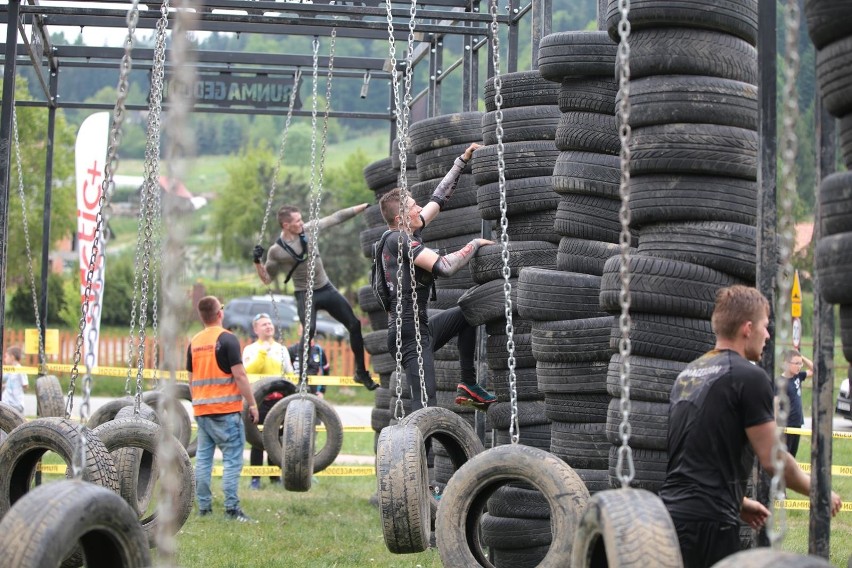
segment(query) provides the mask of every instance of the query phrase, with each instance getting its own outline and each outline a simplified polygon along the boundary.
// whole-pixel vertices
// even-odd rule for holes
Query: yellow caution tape
[[[788,428],[784,428],[784,432],[788,434],[796,434],[806,436],[812,436],[812,430],[808,429],[786,427]],[[836,439],[852,439],[852,432],[848,432],[834,431],[831,436]]]
[[[838,476],[852,476],[852,466],[836,465],[831,466],[831,474]],[[800,468],[806,473],[811,473],[811,463],[799,463]]]
[[[375,468],[371,466],[330,466],[321,472],[317,472],[317,476],[339,477],[362,476],[375,476]],[[244,466],[241,473],[242,477],[281,475],[281,468],[274,466]],[[67,467],[61,464],[42,464],[36,468],[46,474],[56,474],[65,475]],[[223,466],[214,466],[212,470],[212,475],[220,478],[223,474]]]
[[[811,507],[809,500],[786,500],[782,501],[775,501],[775,508],[782,508],[788,510],[809,510]],[[852,503],[844,502],[841,507],[840,512],[852,512]]]
[[[344,426],[342,428],[343,432],[362,433],[373,433],[376,431],[370,426]],[[323,432],[327,430],[324,425],[321,424],[316,426],[316,432]],[[192,422],[191,426],[193,430],[197,429],[197,424],[194,422]],[[263,425],[257,425],[258,430],[263,431]]]

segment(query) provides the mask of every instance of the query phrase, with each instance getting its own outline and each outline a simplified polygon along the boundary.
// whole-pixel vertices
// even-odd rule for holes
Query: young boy
[[[799,351],[794,349],[789,349],[784,351],[782,358],[783,369],[782,376],[787,379],[787,392],[789,400],[789,409],[786,427],[799,428],[804,425],[804,418],[801,393],[802,381],[813,375],[813,366],[812,361],[801,355]],[[796,456],[800,440],[800,436],[796,434],[786,434],[786,444],[791,455]]]
[[[8,404],[20,412],[24,413],[24,393],[28,388],[28,379],[25,373],[20,372],[4,373],[3,375],[2,394],[2,401]],[[21,367],[22,349],[18,346],[10,346],[5,352],[3,358],[3,364],[6,366]]]

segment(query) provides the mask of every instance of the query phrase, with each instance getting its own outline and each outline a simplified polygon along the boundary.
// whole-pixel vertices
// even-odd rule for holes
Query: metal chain
[[[511,444],[519,443],[520,430],[518,404],[515,349],[511,294],[512,286],[510,280],[511,275],[508,228],[506,183],[503,135],[502,88],[502,79],[500,71],[500,48],[497,0],[490,0],[490,12],[492,19],[490,25],[492,57],[492,63],[494,70],[495,112],[497,148],[498,178],[500,197],[500,223],[501,233],[500,237],[504,300],[504,314],[506,321],[507,348],[508,358],[510,403],[511,407],[509,430]]]
[[[619,239],[620,249],[620,263],[619,272],[621,287],[619,298],[621,310],[619,321],[620,336],[618,346],[621,362],[619,369],[620,401],[621,421],[619,425],[619,435],[621,442],[617,455],[616,474],[623,488],[628,488],[635,475],[632,450],[629,444],[631,433],[631,425],[629,420],[631,408],[630,393],[631,320],[630,311],[630,294],[629,251],[631,242],[630,223],[630,142],[631,138],[630,113],[630,54],[629,39],[631,28],[629,20],[630,0],[619,0],[618,6],[621,16],[618,28],[619,36],[618,57],[617,64],[620,94],[619,112],[619,137],[621,142],[620,159],[620,188],[621,206],[619,212],[621,228]]]
[[[792,323],[789,305],[793,271],[792,258],[794,239],[793,201],[796,194],[796,179],[795,170],[798,142],[795,130],[799,115],[796,85],[800,62],[798,48],[800,14],[797,0],[788,0],[785,12],[785,45],[786,51],[782,100],[781,176],[782,182],[779,193],[781,204],[781,216],[778,223],[780,248],[779,271],[776,279],[779,285],[776,315],[780,320],[777,326],[778,336],[776,347],[779,351],[788,345],[789,333]],[[766,530],[772,547],[780,549],[786,530],[786,510],[782,507],[775,508],[775,502],[785,499],[784,482],[784,472],[787,450],[781,436],[782,428],[776,428],[772,454],[773,473],[770,485],[770,515]],[[787,379],[782,372],[776,376],[776,391],[778,398],[777,423],[783,425],[787,423],[790,403],[787,391]]]
[[[66,406],[66,418],[70,418],[73,407],[73,398],[79,373],[79,365],[81,358],[87,317],[91,316],[94,322],[98,321],[100,306],[99,301],[95,301],[90,307],[90,301],[93,284],[97,284],[99,290],[103,289],[104,280],[103,267],[103,259],[105,251],[101,249],[101,239],[105,248],[108,237],[102,231],[109,213],[109,201],[114,185],[113,179],[119,165],[117,152],[122,136],[122,127],[125,116],[125,103],[129,90],[129,77],[132,66],[132,53],[134,37],[139,15],[138,10],[138,0],[134,0],[127,14],[128,31],[124,44],[124,53],[120,66],[120,71],[117,89],[117,100],[114,107],[104,170],[104,177],[98,202],[98,210],[92,248],[86,273],[86,283],[81,308],[81,315],[78,325],[78,334],[75,345],[75,351]],[[94,353],[97,330],[94,325],[88,334],[83,393],[83,401],[80,407],[80,420],[83,425],[78,450],[72,459],[72,473],[75,478],[82,478],[86,458],[87,430],[85,426],[89,415],[89,403],[91,395],[91,374],[94,363]]]
[[[311,326],[313,307],[313,288],[315,279],[318,237],[324,163],[327,144],[328,126],[336,33],[336,29],[333,29],[331,35],[329,63],[326,85],[326,103],[321,144],[319,168],[317,170],[316,157],[317,109],[318,59],[319,39],[315,36],[313,44],[312,112],[311,119],[312,127],[311,150],[311,200],[309,204],[309,237],[308,244],[310,259],[305,304],[305,310],[302,343],[302,355],[300,367],[299,393],[303,396],[308,392],[307,385],[307,373],[310,348]]]
[[[39,375],[46,375],[46,356],[38,303],[38,297],[35,282],[33,264],[33,258],[27,214],[27,202],[24,187],[24,176],[20,146],[16,108],[12,108],[12,126],[16,166],[18,174],[18,191],[21,203],[23,228],[27,261],[27,267],[31,290],[36,329],[38,334],[38,341]],[[47,290],[41,292],[46,295]]]

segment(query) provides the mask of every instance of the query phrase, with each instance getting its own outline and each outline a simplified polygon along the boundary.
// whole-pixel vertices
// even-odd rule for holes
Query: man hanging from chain
[[[401,190],[395,188],[380,199],[382,214],[390,229],[380,254],[385,280],[392,299],[389,314],[388,348],[391,354],[396,356],[396,303],[400,297],[397,293],[398,250],[399,232],[403,233],[402,338],[402,363],[412,391],[412,411],[422,407],[413,302],[411,294],[410,270],[408,249],[411,249],[415,272],[424,375],[428,406],[437,406],[433,353],[444,345],[453,337],[458,336],[459,357],[461,365],[461,379],[457,389],[456,404],[475,407],[483,410],[497,398],[477,384],[474,359],[476,330],[466,321],[460,307],[453,307],[430,319],[427,314],[427,305],[435,277],[449,277],[468,264],[480,247],[494,242],[479,238],[473,239],[459,251],[442,256],[424,246],[420,231],[436,217],[454,192],[459,177],[478,145],[472,143],[455,162],[452,168],[438,185],[427,205],[421,209],[409,195],[407,208],[409,215],[409,223],[400,217]]]
[[[277,217],[282,233],[270,247],[265,264],[261,261],[265,250],[260,244],[253,249],[253,259],[257,273],[263,283],[268,285],[281,273],[285,274],[285,284],[293,279],[300,321],[305,324],[305,301],[309,270],[310,251],[306,231],[312,229],[311,224],[303,222],[301,212],[297,207],[285,205],[278,210]],[[314,285],[310,328],[311,340],[315,332],[317,311],[324,309],[334,318],[345,326],[349,333],[351,349],[354,355],[356,370],[354,380],[370,390],[378,388],[366,368],[361,324],[348,301],[335,287],[328,278],[318,251],[316,251]],[[345,222],[366,209],[368,204],[364,203],[340,210],[317,221],[318,229],[322,230]]]

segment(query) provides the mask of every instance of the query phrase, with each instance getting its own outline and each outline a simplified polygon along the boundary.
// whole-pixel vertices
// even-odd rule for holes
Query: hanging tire
[[[192,403],[192,398],[191,389],[188,383],[175,382],[173,386],[174,392],[178,400],[186,401]],[[190,442],[185,448],[190,458],[194,457],[196,455],[197,447],[197,429],[191,428]]]
[[[442,562],[446,566],[491,566],[484,554],[478,539],[478,521],[489,498],[497,488],[514,479],[520,479],[534,486],[545,495],[550,508],[552,543],[546,556],[539,565],[544,568],[568,565],[572,544],[572,536],[589,496],[583,482],[564,462],[544,451],[518,445],[497,447],[482,453],[469,461],[451,478],[443,494],[436,525],[436,538]]]
[[[146,538],[133,512],[119,496],[105,488],[76,480],[66,480],[37,487],[19,500],[0,522],[0,547],[3,551],[4,565],[19,568],[40,568],[70,565],[62,562],[81,549],[85,565],[91,568],[143,568],[151,565]]]
[[[526,268],[521,271],[518,281],[518,311],[520,316],[537,321],[551,321],[606,316],[599,308],[597,299],[600,288],[601,277],[589,275],[534,268]]]
[[[297,399],[288,404],[288,410],[284,418],[282,440],[282,479],[284,488],[289,491],[304,492],[310,490],[314,466],[313,462],[314,458],[316,408],[310,400]]]
[[[839,118],[852,113],[852,76],[848,71],[852,63],[852,33],[816,52],[816,67],[817,77],[821,90],[823,104],[828,112]]]
[[[822,180],[819,193],[820,221],[822,230],[821,237],[826,237],[845,232],[852,232],[852,172],[843,172],[829,175]]]
[[[645,566],[651,557],[655,566],[670,568],[682,568],[683,564],[676,530],[667,510],[659,497],[647,491],[632,489],[618,489],[598,493],[590,498],[588,506],[581,519],[575,535],[571,566],[578,568],[596,568],[600,567],[625,568]]]
[[[252,391],[255,403],[259,407],[267,396],[274,392],[281,393],[285,398],[297,392],[297,387],[293,383],[286,379],[279,377],[266,377],[251,384]],[[244,404],[243,414],[243,418],[246,441],[255,448],[260,449],[264,449],[264,440],[261,432],[257,424],[253,423],[247,407]]]
[[[619,199],[620,179],[620,161],[618,156],[586,151],[567,151],[560,153],[554,165],[553,174],[553,191],[561,195],[578,194],[595,196],[614,200]]]
[[[560,87],[542,77],[536,68],[535,70],[501,74],[501,91],[502,103],[501,108],[505,109],[517,107],[540,105],[555,105],[558,99]],[[485,109],[489,112],[496,111],[494,77],[490,77],[486,81],[484,88]]]
[[[51,375],[47,375],[36,378],[37,417],[65,417],[65,401],[61,385],[57,377]]]
[[[376,456],[379,504],[384,540],[389,551],[398,554],[421,552],[429,548],[429,534],[430,514],[428,494],[428,473],[423,438],[417,426],[396,425],[387,427],[380,433]]]
[[[296,393],[278,401],[269,411],[264,422],[263,445],[270,463],[281,466],[282,460],[282,444],[278,433],[284,422],[288,406],[292,401],[301,399],[303,396],[311,400],[315,407],[318,420],[324,424],[326,429],[326,444],[316,452],[313,460],[314,473],[324,470],[333,463],[340,451],[343,439],[343,430],[339,415],[329,403],[313,395]]]
[[[30,490],[32,479],[39,461],[46,451],[51,451],[59,455],[70,469],[75,455],[79,450],[83,427],[68,419],[52,417],[29,421],[12,431],[0,448],[0,518],[7,513],[12,506]],[[104,445],[97,437],[89,433],[86,437],[86,460],[82,473],[82,479],[118,493],[119,487],[114,461]]]
[[[150,391],[143,393],[142,400],[157,412],[161,424],[170,424],[172,428],[172,433],[180,442],[185,449],[189,444],[192,433],[191,421],[188,412],[177,397],[174,398],[166,397],[163,391]]]
[[[802,555],[794,553],[763,548],[757,548],[738,552],[714,564],[712,568],[827,568],[833,565],[823,558]]]
[[[120,410],[127,407],[131,407],[135,405],[135,399],[131,396],[126,396],[121,398],[111,400],[102,405],[92,412],[87,422],[87,427],[92,430],[105,423],[114,419]]]
[[[580,31],[578,32],[563,32],[553,33],[541,38],[539,50],[538,65],[539,71],[545,79],[559,83],[567,76],[612,76],[615,67],[617,46],[604,32],[592,31]]]
[[[115,453],[123,449],[137,449],[143,452],[141,467],[136,471],[119,470],[119,475],[136,475],[135,479],[122,479],[122,486],[121,495],[134,511],[143,529],[150,548],[156,547],[156,535],[160,528],[159,509],[145,517],[147,506],[139,508],[139,494],[143,491],[147,491],[149,500],[154,484],[158,482],[159,472],[158,468],[161,437],[160,427],[149,420],[135,418],[117,418],[98,427],[93,433],[100,438],[108,451]],[[172,438],[172,449],[175,468],[172,473],[176,479],[179,490],[171,512],[173,516],[171,527],[176,531],[181,529],[191,513],[195,494],[195,479],[192,464],[188,455],[177,439]],[[127,490],[132,485],[132,490]]]
[[[119,478],[120,493],[140,517],[148,508],[158,476],[156,458],[155,454],[137,447],[122,447],[114,450],[110,449],[110,445],[104,442],[113,457]],[[122,408],[116,415],[114,420],[127,419],[140,419],[158,424],[158,419],[155,412],[148,405],[141,404],[139,416],[134,415],[134,408],[129,406]]]
[[[26,422],[24,415],[14,408],[4,402],[0,401],[0,429],[3,433],[8,434],[18,426]]]
[[[561,88],[559,92],[558,103],[561,112],[581,111],[615,115],[616,109],[614,102],[618,91],[618,82],[614,77],[600,76],[591,76],[587,77],[565,77],[562,81]]]

